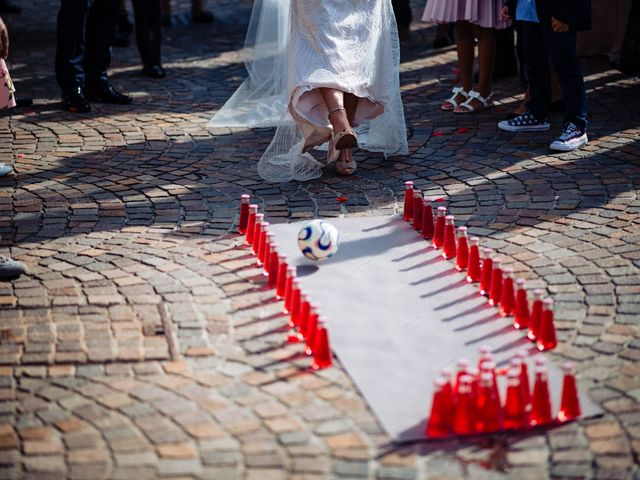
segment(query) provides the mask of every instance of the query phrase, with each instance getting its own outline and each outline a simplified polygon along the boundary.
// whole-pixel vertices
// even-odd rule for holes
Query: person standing
[[[551,104],[552,96],[549,58],[558,78],[562,92],[567,113],[564,120],[562,134],[550,144],[550,149],[561,151],[572,151],[586,144],[588,140],[586,132],[588,123],[586,89],[577,56],[577,31],[589,29],[591,24],[590,0],[509,0],[503,12],[505,18],[514,18],[523,22],[524,59],[529,85],[529,99],[526,112],[512,119],[499,122],[498,126],[501,130],[513,132],[549,130],[550,124],[547,118]]]
[[[302,181],[320,177],[325,164],[333,163],[338,175],[353,175],[357,167],[352,151],[355,147],[388,155],[400,155],[409,152],[399,79],[400,50],[396,24],[391,0],[346,1],[342,0],[283,0],[276,2],[255,2],[245,45],[251,47],[252,55],[246,62],[249,77],[209,122],[209,126],[278,126],[273,139],[258,163],[258,172],[266,181],[277,182],[295,180]],[[313,148],[327,146],[326,161],[317,160],[309,153]]]
[[[0,255],[0,281],[10,281],[18,278],[27,271],[25,265],[21,262],[15,261],[7,257]],[[9,35],[8,30],[1,17],[0,18],[0,57],[3,61],[0,63],[4,65],[4,59],[8,56],[9,46]],[[0,177],[6,176],[12,172],[12,167],[4,163],[0,163]],[[11,89],[7,86],[7,93]],[[4,91],[1,87],[0,92]],[[7,81],[10,83],[10,80],[4,80]]]
[[[166,77],[166,72],[161,62],[162,23],[161,0],[132,0],[132,4],[134,13],[136,39],[138,48],[143,65],[143,73],[148,77],[160,79]]]
[[[494,69],[496,50],[496,29],[505,29],[509,23],[501,18],[501,12],[503,4],[501,0],[427,0],[422,20],[427,22],[450,23],[455,22],[455,36],[460,74],[461,86],[455,87],[452,92],[452,96],[441,105],[441,110],[462,114],[477,112],[490,107],[493,103],[492,80]],[[478,38],[478,60],[479,66],[477,90],[473,90],[473,71],[475,44],[474,39]]]
[[[118,92],[110,83],[106,72],[111,60],[111,49],[118,16],[119,0],[61,0],[57,21],[57,41],[55,63],[56,77],[62,91],[62,103],[64,108],[71,112],[87,112],[91,110],[90,101],[115,104],[129,104],[133,100],[129,96]]]

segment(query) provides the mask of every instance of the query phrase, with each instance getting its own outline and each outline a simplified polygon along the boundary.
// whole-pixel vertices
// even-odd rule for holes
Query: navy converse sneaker
[[[512,119],[500,121],[498,124],[499,129],[506,131],[513,132],[540,131],[547,131],[550,127],[550,123],[545,119],[544,121],[540,121],[533,116],[529,111],[528,111]]]
[[[571,151],[581,147],[588,142],[587,133],[572,123],[566,124],[562,133],[559,137],[550,144],[550,149],[560,151]]]

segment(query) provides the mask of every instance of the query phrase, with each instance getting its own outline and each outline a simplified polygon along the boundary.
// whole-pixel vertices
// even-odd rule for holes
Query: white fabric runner
[[[508,361],[523,347],[533,350],[528,362],[532,386],[535,354],[532,343],[524,339],[524,333],[512,328],[512,318],[503,318],[477,292],[477,285],[468,285],[461,274],[399,217],[393,216],[334,219],[327,220],[338,228],[341,242],[339,252],[327,261],[315,263],[303,257],[297,247],[297,233],[303,223],[271,225],[282,252],[288,254],[297,268],[303,287],[320,306],[322,314],[328,318],[331,346],[389,435],[398,442],[422,439],[431,401],[433,380],[438,377],[443,366],[454,369],[458,358],[467,358],[473,366],[477,363],[479,346],[487,345],[493,349],[499,367],[508,365]],[[562,379],[562,370],[550,363],[549,376],[554,416],[559,408]],[[581,395],[583,417],[598,414],[601,410],[585,395]],[[504,399],[505,386],[501,384],[501,394]]]

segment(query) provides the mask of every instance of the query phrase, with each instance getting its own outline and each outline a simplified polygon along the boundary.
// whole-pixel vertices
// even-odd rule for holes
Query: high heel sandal
[[[350,148],[355,148],[358,146],[357,141],[357,137],[355,133],[351,128],[347,128],[337,133],[332,133],[333,146],[337,150],[342,150]],[[334,113],[340,111],[346,111],[345,107],[339,107],[329,111],[328,116],[329,117]]]
[[[342,176],[349,176],[354,174],[357,168],[357,164],[355,160],[347,161],[343,160],[340,155],[335,163],[335,168],[337,173]]]

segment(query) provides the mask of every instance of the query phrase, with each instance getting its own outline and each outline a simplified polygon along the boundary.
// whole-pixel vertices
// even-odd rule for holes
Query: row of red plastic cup
[[[241,199],[238,232],[245,235],[245,244],[249,246],[256,257],[257,266],[263,266],[263,274],[268,277],[267,286],[274,289],[276,298],[284,300],[283,313],[290,315],[288,326],[289,330],[287,341],[291,343],[306,342],[305,353],[313,357],[312,368],[316,370],[332,366],[332,357],[326,319],[320,315],[320,307],[311,301],[310,296],[303,290],[294,265],[289,265],[287,255],[278,252],[279,245],[274,241],[274,233],[269,231],[269,223],[265,221],[264,214],[258,212],[258,205],[250,204],[250,198],[249,194],[242,194]]]
[[[572,362],[568,362],[563,366],[564,374],[560,406],[557,416],[553,417],[548,382],[546,359],[540,355],[536,358],[535,377],[532,392],[530,387],[529,376],[526,360],[527,353],[522,350],[511,360],[509,368],[502,371],[498,370],[489,347],[481,347],[477,368],[472,368],[466,359],[459,359],[455,378],[451,369],[443,369],[441,376],[434,381],[434,391],[430,414],[425,431],[428,437],[443,437],[451,435],[465,435],[477,433],[488,433],[504,430],[516,430],[572,420],[580,416],[581,411],[574,373],[575,368]],[[507,385],[503,402],[498,387],[497,376],[506,374]]]
[[[442,258],[449,259],[456,258],[455,268],[459,271],[467,271],[467,283],[479,283],[479,293],[489,298],[489,304],[497,306],[502,316],[513,316],[513,324],[516,329],[527,329],[527,337],[535,343],[539,351],[552,350],[557,345],[552,298],[544,299],[544,292],[539,289],[533,290],[534,298],[530,306],[524,279],[513,280],[513,268],[502,268],[501,259],[494,257],[492,248],[484,248],[481,255],[478,236],[468,239],[466,226],[458,227],[456,235],[454,215],[446,215],[447,210],[445,206],[437,207],[435,219],[431,199],[422,197],[421,191],[414,188],[413,182],[405,181],[404,220],[412,223],[413,227],[426,239],[431,240],[433,248],[442,249]]]

